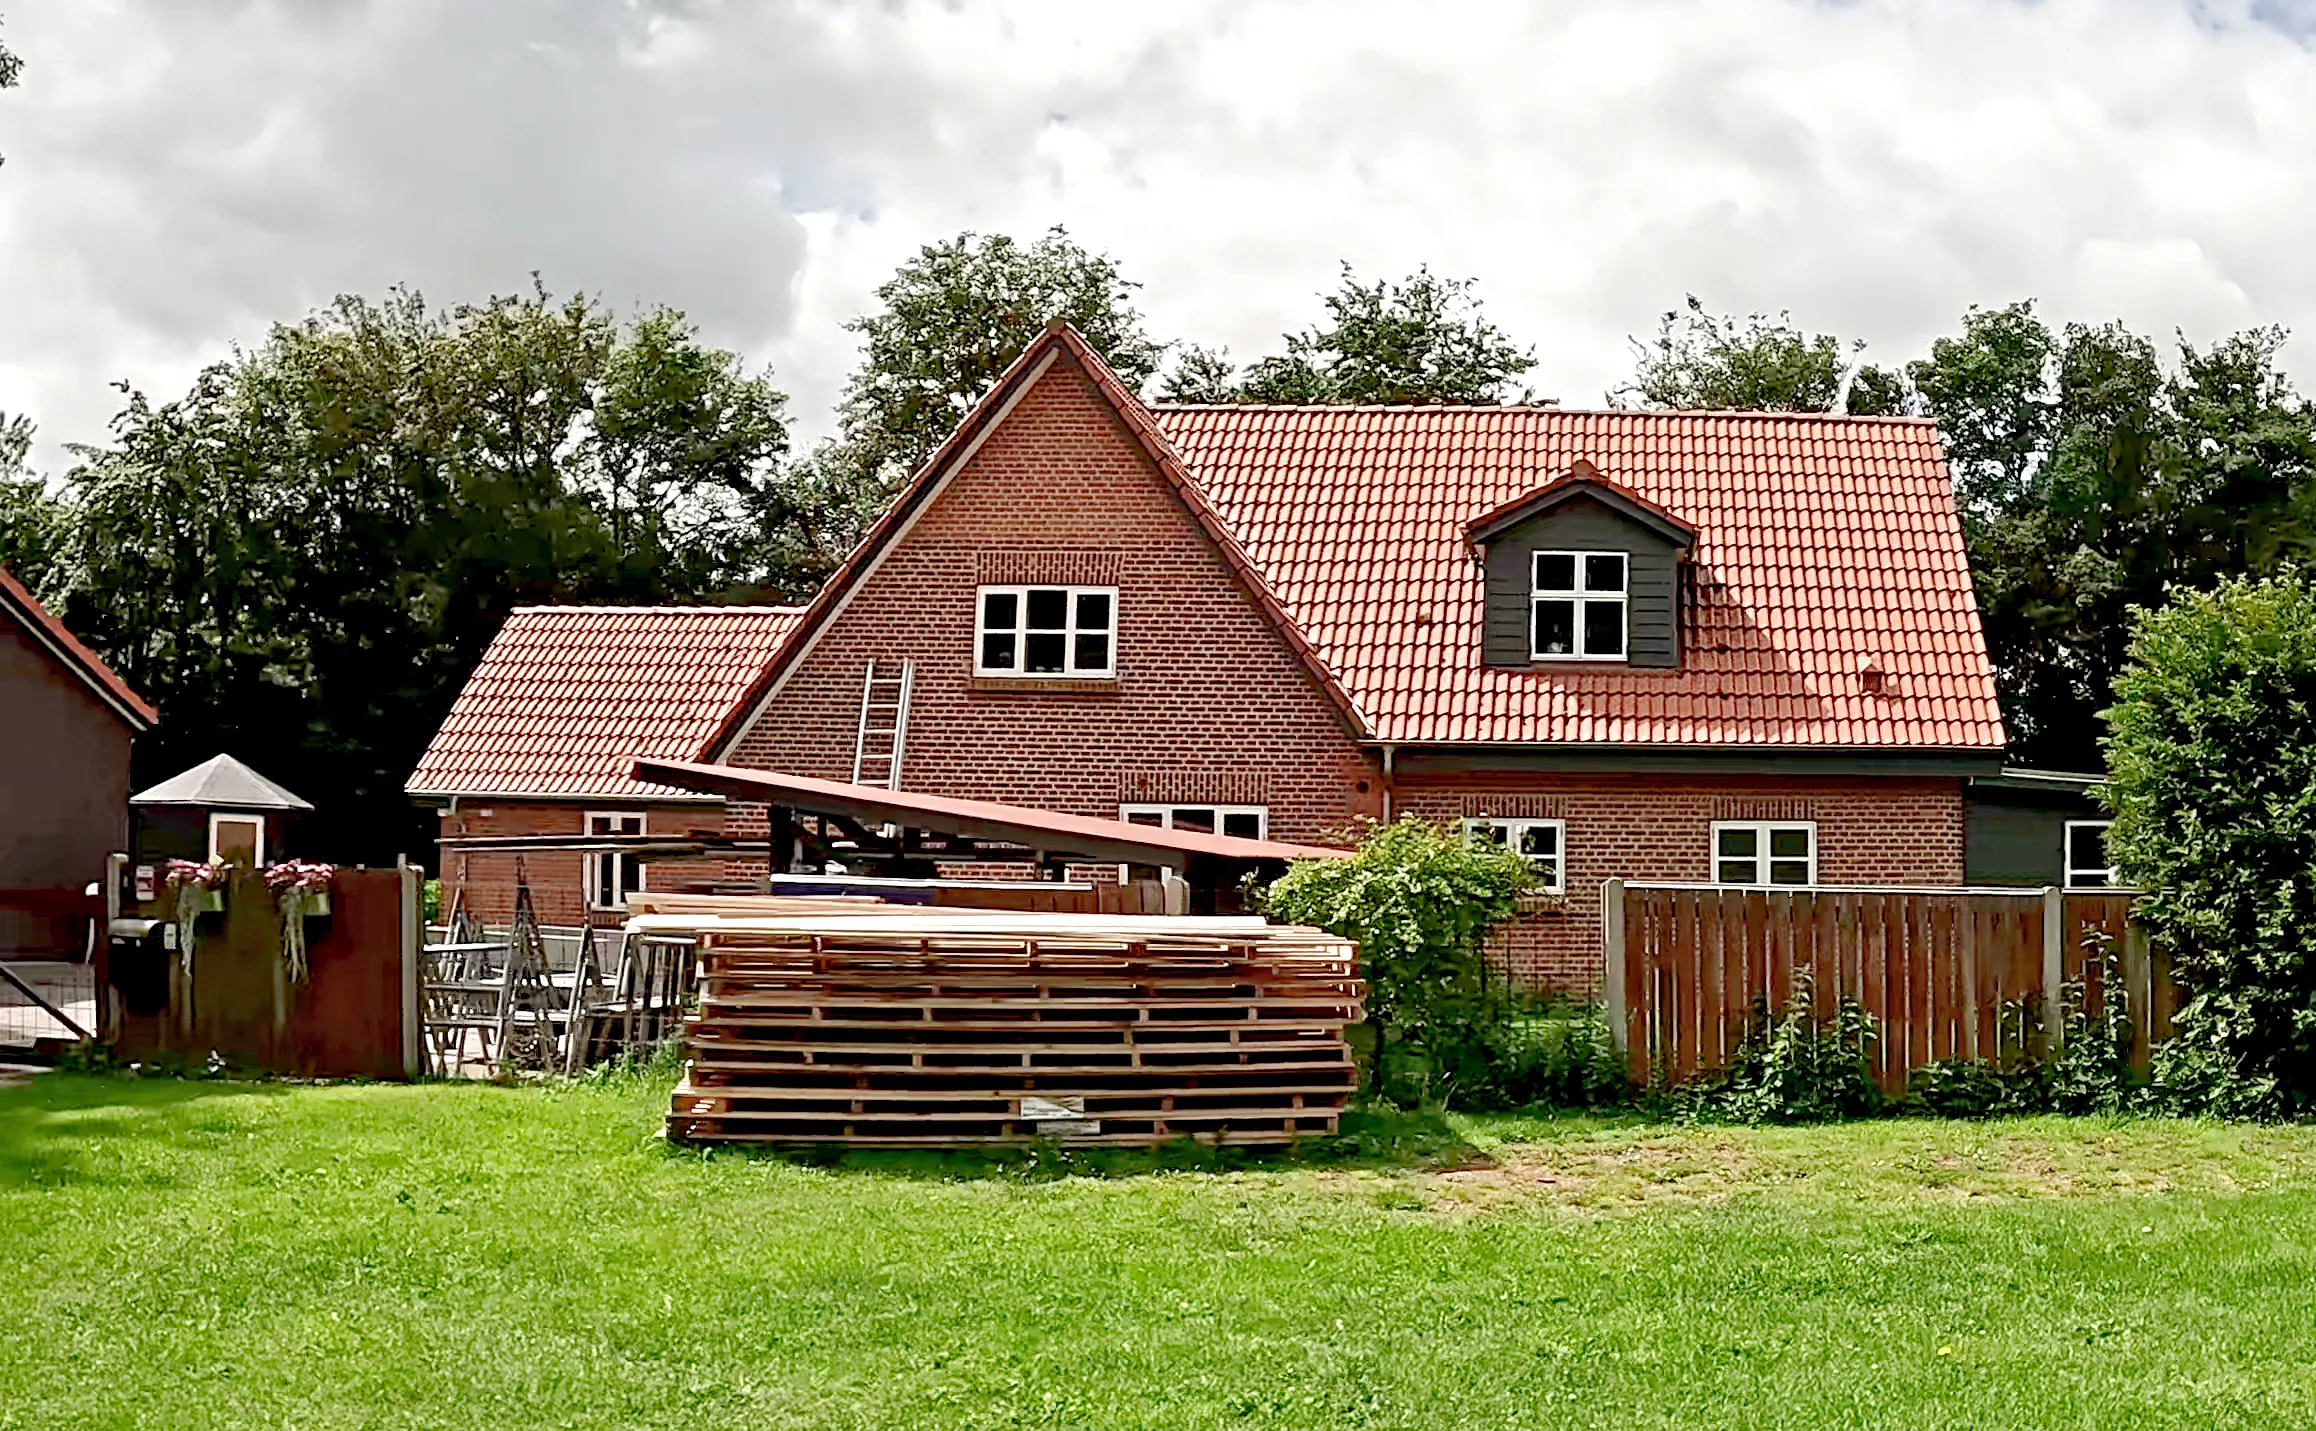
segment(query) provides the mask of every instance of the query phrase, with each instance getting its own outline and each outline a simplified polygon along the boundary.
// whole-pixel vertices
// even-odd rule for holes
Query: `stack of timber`
[[[1358,1079],[1343,1030],[1363,1015],[1354,946],[1325,932],[1253,919],[1067,915],[937,908],[782,919],[656,915],[631,920],[630,929],[680,925],[698,941],[699,1010],[689,1023],[690,1060],[669,1116],[670,1137],[684,1140],[899,1146],[1003,1145],[1055,1139],[1075,1144],[1148,1145],[1185,1137],[1212,1144],[1268,1144],[1332,1133]]]

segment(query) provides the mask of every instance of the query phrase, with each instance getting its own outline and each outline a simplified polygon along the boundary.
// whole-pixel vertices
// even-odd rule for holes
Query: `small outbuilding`
[[[2097,795],[2103,774],[2038,770],[2012,766],[1994,775],[1975,776],[1968,781],[1965,880],[1973,886],[2055,886],[2073,889],[2108,887],[2116,882],[2112,864],[2105,853],[2105,836],[2110,820]]]
[[[129,798],[134,816],[132,863],[148,867],[176,859],[198,862],[221,858],[254,868],[290,855],[293,820],[314,807],[308,802],[229,755],[221,754]]]

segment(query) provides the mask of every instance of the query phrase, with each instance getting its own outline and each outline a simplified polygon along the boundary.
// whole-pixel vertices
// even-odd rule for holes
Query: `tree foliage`
[[[1714,317],[1695,295],[1687,295],[1684,307],[1664,313],[1653,343],[1634,342],[1636,370],[1633,382],[1611,397],[1659,408],[1879,414],[1904,412],[1910,396],[1901,375],[1857,361],[1862,341],[1845,346],[1831,334],[1803,334],[1789,316],[1755,313],[1744,319]]]
[[[1130,386],[1140,386],[1156,370],[1164,349],[1147,337],[1128,282],[1113,259],[1081,248],[1059,227],[1026,246],[1008,236],[967,233],[925,247],[876,292],[881,308],[847,325],[864,339],[863,361],[846,388],[840,415],[845,444],[829,460],[846,460],[887,488],[922,464],[1010,364],[1053,319],[1067,320]]]
[[[29,419],[0,412],[0,563],[44,601],[58,597],[69,534],[69,508],[50,491],[42,480],[29,472],[27,464],[35,428]]]
[[[2082,769],[2097,761],[2101,712],[2127,659],[2133,607],[2159,607],[2172,587],[2204,591],[2231,574],[2268,572],[2309,549],[2316,498],[2316,409],[2294,391],[2278,363],[2281,329],[2251,329],[2202,350],[2181,340],[2168,368],[2153,343],[2116,325],[2070,325],[2053,334],[2022,304],[1968,316],[1961,337],[1942,341],[1913,369],[1916,387],[1948,436],[1985,625],[2016,753],[2030,763]]]
[[[315,800],[331,854],[377,860],[422,845],[400,785],[497,627],[519,602],[643,602],[704,597],[764,575],[765,532],[784,533],[797,500],[776,466],[787,444],[782,395],[730,355],[701,345],[678,314],[658,309],[624,325],[591,300],[535,294],[435,312],[417,294],[398,290],[381,303],[349,297],[202,373],[186,396],[160,406],[132,392],[106,447],[82,450],[72,474],[69,621],[165,712],[165,725],[137,749],[140,775],[161,775],[225,748]]]
[[[2161,1053],[2160,1080],[2177,1090],[2198,1089],[2206,1106],[2234,1114],[2305,1116],[2316,1109],[2316,584],[2297,571],[2262,579],[2229,577],[2207,591],[2184,591],[2165,609],[2141,612],[2111,715],[2108,797],[2116,816],[2106,846],[2125,882],[2149,891],[2138,912],[2194,992]]]
[[[1197,349],[1186,355],[1164,395],[1175,400],[1283,403],[1500,403],[1526,396],[1513,390],[1514,380],[1534,366],[1533,352],[1519,347],[1483,315],[1469,280],[1442,279],[1423,267],[1403,282],[1361,283],[1346,262],[1339,291],[1323,299],[1329,316],[1324,324],[1285,337],[1286,353],[1259,360],[1234,381],[1222,356]]]
[[[1534,884],[1535,874],[1518,854],[1411,816],[1371,828],[1351,859],[1298,861],[1265,892],[1262,907],[1272,916],[1329,930],[1357,942],[1368,985],[1368,1022],[1375,1035],[1370,1084],[1384,1095],[1404,1102],[1445,1101],[1454,1088],[1474,1089],[1491,1081],[1493,1055],[1516,1011],[1500,979],[1490,979],[1481,950],[1487,931],[1516,912],[1517,897]]]

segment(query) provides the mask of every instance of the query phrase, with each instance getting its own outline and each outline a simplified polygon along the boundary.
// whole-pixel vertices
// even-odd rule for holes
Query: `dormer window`
[[[1531,611],[1531,658],[1535,660],[1625,660],[1627,651],[1628,555],[1619,551],[1537,551],[1532,554]]]

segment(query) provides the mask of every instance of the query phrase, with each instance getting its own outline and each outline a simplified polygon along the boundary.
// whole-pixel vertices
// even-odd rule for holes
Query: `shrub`
[[[2296,572],[2263,580],[2231,579],[2210,592],[2180,594],[2163,610],[2140,612],[2109,720],[2107,799],[2116,815],[2107,846],[2123,880],[2148,892],[2138,912],[2193,991],[2157,1066],[2158,1081],[2188,1101],[2239,1116],[2302,1116],[2316,1110],[2316,587]]]
[[[1497,1101],[1502,1070],[1519,1060],[1513,1026],[1521,1011],[1516,997],[1487,969],[1481,947],[1489,930],[1515,912],[1517,896],[1535,884],[1534,872],[1521,856],[1411,815],[1388,825],[1369,825],[1352,859],[1299,861],[1259,896],[1262,910],[1275,917],[1326,929],[1358,943],[1369,988],[1366,1016],[1370,1028],[1369,1089],[1397,1102]]]
[[[1872,1019],[1854,999],[1840,998],[1829,1020],[1816,1017],[1813,979],[1806,971],[1797,973],[1787,1006],[1773,1010],[1765,996],[1756,1000],[1751,1019],[1727,1067],[1670,1092],[1673,1111],[1683,1118],[1758,1123],[1803,1123],[1863,1117],[1880,1111],[1884,1102],[1871,1074],[1870,1051],[1876,1038]]]

